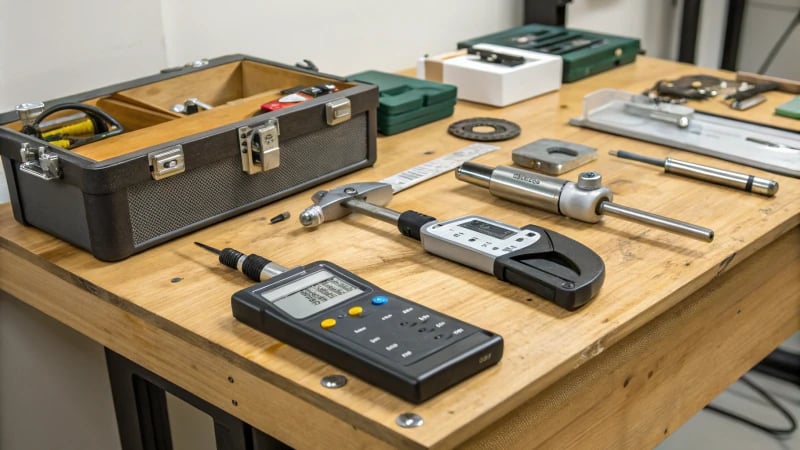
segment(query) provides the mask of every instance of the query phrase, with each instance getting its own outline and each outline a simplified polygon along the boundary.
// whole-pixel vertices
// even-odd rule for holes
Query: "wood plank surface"
[[[568,119],[580,115],[583,95],[608,86],[639,93],[659,79],[712,71],[650,58],[639,58],[637,62],[563,87],[559,91],[503,109],[460,101],[453,116],[395,136],[379,138],[377,164],[319,188],[357,181],[375,181],[471,144],[445,133],[448,124],[461,119],[480,116],[500,117],[521,124],[521,136],[498,144],[500,149],[475,160],[487,165],[510,165],[512,149],[540,138],[556,138],[598,147],[599,159],[583,168],[600,172],[619,203],[714,229],[717,237],[710,244],[608,216],[601,224],[587,224],[495,198],[487,190],[459,182],[449,173],[397,194],[389,206],[398,211],[413,209],[443,219],[478,213],[517,226],[532,223],[562,233],[591,247],[605,260],[607,272],[604,288],[588,306],[571,313],[492,277],[424,253],[418,242],[403,237],[390,225],[356,214],[311,230],[301,228],[295,218],[309,203],[313,189],[170,242],[118,263],[105,263],[50,236],[14,222],[9,207],[0,208],[0,248],[4,249],[0,287],[127,357],[293,446],[308,447],[311,441],[369,448],[381,441],[398,448],[444,448],[458,445],[487,429],[475,442],[480,446],[517,408],[521,418],[539,395],[571,392],[558,380],[570,380],[578,390],[592,390],[593,380],[574,375],[594,364],[605,364],[611,351],[644,357],[654,349],[623,346],[627,339],[664,319],[690,342],[700,323],[681,319],[692,311],[691,300],[706,309],[718,288],[742,293],[729,301],[752,315],[709,310],[703,315],[723,314],[721,321],[741,320],[751,326],[758,320],[784,317],[756,304],[772,275],[743,264],[744,280],[724,274],[788,233],[789,248],[796,243],[800,218],[800,180],[699,155],[567,125]],[[229,296],[250,283],[241,275],[217,264],[215,257],[192,244],[196,241],[263,255],[289,267],[321,259],[330,260],[395,293],[503,335],[506,348],[502,362],[421,405],[410,404],[352,377],[343,389],[327,390],[318,384],[322,375],[343,372],[233,320]],[[611,149],[625,149],[652,156],[669,156],[779,180],[781,187],[774,199],[662,173],[660,169],[608,156]],[[777,327],[743,355],[731,355],[734,372],[720,375],[703,390],[703,399],[715,393],[799,326],[797,287],[771,301],[789,308],[788,323]],[[706,356],[715,348],[685,345],[653,354],[656,376],[675,393],[691,380],[666,376],[682,359]],[[786,101],[790,95],[770,91],[767,103],[742,113],[710,101],[691,106],[800,131],[799,121],[771,115],[771,105]],[[622,405],[638,400],[623,390],[615,401],[614,424],[660,422],[652,414],[628,418]],[[55,298],[34,279],[21,275],[28,271],[47,274],[71,295]],[[393,420],[405,411],[421,414],[426,424],[416,429],[401,429]],[[221,382],[232,371],[247,381],[242,391]],[[597,399],[575,396],[575,418]],[[639,441],[620,436],[618,442],[631,447],[654,440],[650,433]],[[292,220],[270,225],[269,217],[290,210]],[[545,447],[563,443],[550,432],[537,441]],[[685,420],[689,405],[668,424],[668,433]],[[286,404],[287,414],[271,414],[263,409]],[[798,254],[789,253],[786,267],[796,267]],[[661,343],[664,335],[635,341]],[[798,280],[782,272],[777,280]],[[242,394],[233,408],[230,395]],[[574,181],[577,170],[561,176]],[[611,431],[604,442],[616,442]],[[97,308],[97,315],[80,308]]]

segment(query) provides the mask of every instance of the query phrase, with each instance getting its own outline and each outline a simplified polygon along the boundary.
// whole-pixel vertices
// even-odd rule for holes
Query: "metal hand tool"
[[[519,228],[487,218],[473,215],[444,221],[411,210],[400,212],[383,207],[392,198],[392,186],[387,183],[355,183],[316,193],[312,198],[314,204],[301,213],[300,222],[305,226],[314,226],[343,217],[354,211],[395,225],[402,234],[420,241],[425,250],[438,256],[493,275],[497,278],[523,288],[553,302],[567,310],[574,310],[585,304],[598,293],[604,280],[605,268],[603,261],[595,252],[578,242],[550,230],[531,225]]]
[[[613,194],[610,189],[602,185],[602,176],[595,172],[582,172],[577,183],[525,170],[507,166],[499,166],[495,168],[471,162],[464,162],[456,171],[456,179],[487,188],[493,195],[589,223],[597,223],[607,213],[709,242],[713,240],[714,232],[706,228],[621,205],[612,202]]]

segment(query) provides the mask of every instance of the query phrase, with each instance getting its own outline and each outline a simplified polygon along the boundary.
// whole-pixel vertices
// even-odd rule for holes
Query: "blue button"
[[[382,305],[388,302],[388,298],[385,296],[381,295],[377,295],[372,298],[371,303],[374,305]]]

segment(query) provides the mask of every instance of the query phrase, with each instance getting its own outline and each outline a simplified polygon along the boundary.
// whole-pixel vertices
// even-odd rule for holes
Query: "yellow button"
[[[363,308],[360,306],[353,306],[355,307],[351,307],[348,311],[349,316],[360,316],[363,312]]]
[[[327,329],[334,327],[336,324],[336,320],[332,318],[328,318],[323,320],[322,320],[320,324],[322,328]]]

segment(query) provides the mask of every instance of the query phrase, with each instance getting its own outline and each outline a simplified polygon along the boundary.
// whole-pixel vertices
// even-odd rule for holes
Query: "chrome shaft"
[[[361,200],[356,198],[344,201],[343,205],[349,209],[394,225],[398,224],[400,213],[396,211]]]
[[[614,215],[645,224],[661,228],[665,230],[681,234],[708,242],[712,241],[714,236],[713,230],[691,224],[633,208],[621,205],[608,201],[604,201],[599,204],[597,213]]]

